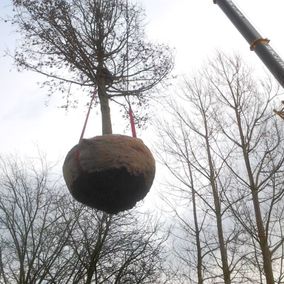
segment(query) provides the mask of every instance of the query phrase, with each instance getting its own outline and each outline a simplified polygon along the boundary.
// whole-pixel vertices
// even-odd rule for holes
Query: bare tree
[[[0,172],[0,232],[1,230],[0,245],[1,256],[0,263],[0,275],[1,283],[44,283],[50,269],[55,265],[60,265],[59,258],[64,258],[65,251],[64,250],[69,238],[69,232],[67,229],[66,224],[72,227],[75,221],[69,218],[63,224],[63,216],[56,206],[60,199],[56,194],[58,187],[49,180],[47,167],[43,162],[41,170],[33,167],[28,169],[26,164],[21,164],[12,158],[8,160],[1,159]]]
[[[144,220],[138,219],[132,214],[128,213],[117,216],[81,208],[83,211],[78,219],[78,227],[72,228],[71,237],[72,239],[71,246],[76,264],[73,268],[72,278],[72,283],[156,283],[163,276],[162,265],[162,252],[165,239],[158,231],[158,225],[149,216]]]
[[[66,94],[68,89],[66,108],[72,99],[70,95],[70,88],[74,85],[80,86],[80,92],[97,86],[102,116],[103,134],[108,134],[112,132],[109,100],[117,101],[121,97],[132,96],[138,105],[147,104],[149,91],[169,75],[173,65],[171,54],[168,47],[164,45],[153,45],[145,39],[142,9],[138,5],[126,0],[76,0],[36,1],[25,0],[21,1],[14,1],[15,14],[11,22],[16,25],[23,36],[23,40],[14,57],[17,65],[21,68],[31,70],[46,75],[49,79],[46,83],[50,88],[50,94],[59,89]],[[125,99],[119,103],[125,105]]]
[[[235,147],[234,153],[235,161],[226,164],[235,178],[235,188],[243,193],[239,197],[239,202],[231,203],[234,215],[260,247],[262,259],[256,263],[261,265],[267,283],[275,283],[276,278],[274,274],[279,268],[273,255],[283,244],[281,237],[281,225],[276,225],[283,217],[280,208],[283,201],[282,177],[284,157],[283,146],[283,131],[280,123],[273,114],[271,101],[278,93],[274,91],[270,80],[261,85],[256,83],[251,76],[251,71],[245,67],[239,58],[230,58],[220,54],[217,59],[207,71],[207,77],[219,104],[223,106],[223,116],[219,115],[217,120],[227,141]],[[229,196],[226,201],[231,202]],[[273,261],[275,266],[273,269]]]
[[[186,282],[195,283],[199,284],[204,283],[204,275],[206,275],[206,261],[204,258],[206,254],[206,250],[203,245],[202,240],[202,233],[204,229],[207,214],[200,213],[200,209],[198,205],[198,190],[195,178],[195,174],[189,161],[191,158],[189,148],[189,134],[179,121],[176,126],[165,124],[159,128],[159,136],[164,138],[160,148],[161,153],[159,157],[162,162],[170,172],[174,178],[174,182],[169,182],[168,186],[170,192],[167,196],[163,195],[163,199],[173,212],[174,218],[178,221],[178,225],[170,229],[173,236],[173,247],[178,263],[184,263],[185,269],[181,269],[179,264],[180,280],[184,278]],[[177,105],[173,108],[177,111]],[[190,273],[187,271],[190,266]],[[191,214],[187,213],[190,209]],[[184,210],[185,206],[188,210]],[[170,105],[173,106],[172,102]]]
[[[215,60],[209,62],[197,77],[187,81],[183,92],[181,106],[172,102],[166,106],[172,115],[170,123],[162,129],[162,135],[165,154],[163,162],[174,176],[176,182],[170,187],[175,196],[178,188],[180,195],[175,212],[178,219],[183,225],[182,230],[192,232],[194,236],[190,235],[194,241],[190,240],[198,249],[198,242],[207,243],[207,253],[202,246],[201,255],[205,253],[221,267],[224,283],[230,283],[237,281],[243,283],[281,283],[283,276],[283,185],[282,179],[284,162],[283,141],[284,143],[283,120],[274,116],[272,100],[279,94],[269,79],[258,84],[252,77],[250,69],[246,67],[238,57],[232,58],[219,54]],[[190,257],[184,257],[189,249],[183,248],[183,252],[179,252],[182,260],[198,269],[197,260],[194,264],[189,261]],[[214,270],[215,275],[203,269],[203,281],[209,281],[208,275],[215,277],[214,284],[220,279]],[[201,215],[195,216],[196,204],[208,214],[204,220]],[[210,233],[206,224],[212,225],[213,216],[216,222],[216,235]],[[210,268],[210,261],[205,264],[206,258],[202,257],[203,267]],[[186,212],[186,208],[192,212],[192,217]],[[201,280],[196,274],[196,282]],[[200,248],[195,251],[196,258],[200,259],[196,253]]]
[[[181,167],[177,170],[169,167],[171,171],[178,180],[178,187],[192,188],[190,173],[193,169],[195,188],[199,206],[205,203],[210,213],[216,220],[222,265],[227,258],[228,267],[223,266],[223,274],[229,272],[231,282],[246,283],[281,283],[283,279],[283,179],[284,157],[283,145],[284,141],[283,121],[273,114],[273,101],[279,94],[277,87],[275,89],[269,79],[260,83],[253,79],[251,70],[243,63],[239,57],[229,57],[220,53],[215,60],[210,61],[197,77],[187,81],[184,95],[190,104],[186,106],[186,101],[182,101],[183,106],[188,108],[186,112],[180,107],[172,109],[173,118],[172,130],[167,133],[164,144],[170,145],[166,154],[176,157],[172,160]],[[215,249],[209,255],[219,263],[219,258]],[[208,236],[212,242],[214,238],[212,234]],[[194,224],[194,217],[189,223]],[[190,170],[187,165],[192,166]]]
[[[15,283],[57,283],[61,284],[74,283],[159,283],[163,283],[165,276],[163,269],[164,254],[163,250],[164,242],[166,237],[160,232],[158,222],[148,214],[129,213],[113,216],[87,208],[73,201],[69,196],[65,195],[59,181],[52,181],[51,176],[45,163],[33,165],[10,159],[2,159],[0,169],[0,283],[8,284]]]
[[[188,195],[181,194],[182,198],[192,201],[192,217],[182,218],[177,215],[183,224],[187,224],[188,229],[193,227],[192,231],[195,236],[197,278],[196,282],[201,283],[206,280],[216,278],[212,281],[223,278],[224,283],[231,283],[231,276],[235,263],[235,259],[229,259],[228,254],[230,238],[237,234],[234,227],[224,231],[224,222],[228,226],[227,216],[228,206],[222,208],[222,197],[224,189],[220,182],[220,175],[223,169],[224,163],[215,152],[217,149],[216,142],[218,135],[217,125],[212,118],[215,115],[211,108],[215,104],[214,99],[207,93],[208,89],[204,87],[202,80],[193,79],[192,82],[187,81],[182,104],[193,110],[189,116],[183,108],[171,102],[168,105],[174,118],[170,126],[162,129],[162,137],[166,137],[163,143],[166,154],[172,156],[172,163],[167,162],[165,159],[163,161],[176,179],[179,185],[178,188],[191,195],[190,200]],[[211,255],[211,266],[208,260],[205,265],[205,260],[207,255]],[[221,269],[221,274],[217,273],[216,263]],[[217,231],[212,226],[212,221],[217,225]],[[196,205],[198,203],[200,208],[198,211]],[[198,214],[202,207],[203,213]],[[204,229],[210,227],[212,231]],[[201,235],[203,244],[201,247]],[[212,258],[215,262],[212,266]],[[215,231],[216,235],[212,232]]]

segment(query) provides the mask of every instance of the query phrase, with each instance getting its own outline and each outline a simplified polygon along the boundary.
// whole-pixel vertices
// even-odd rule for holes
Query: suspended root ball
[[[72,148],[67,155],[63,167],[63,175],[68,188],[73,197],[80,202],[88,206],[113,214],[129,209],[133,208],[136,202],[144,198],[148,192],[152,184],[155,174],[155,161],[150,151],[140,139],[122,135],[104,135],[88,139],[84,139],[77,145]]]

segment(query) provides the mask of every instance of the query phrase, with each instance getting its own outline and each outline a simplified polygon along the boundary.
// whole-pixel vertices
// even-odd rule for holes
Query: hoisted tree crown
[[[88,139],[83,139],[84,134],[89,116],[95,96],[98,95],[101,104],[102,120],[103,118],[104,107],[109,108],[108,100],[106,92],[106,84],[112,84],[112,76],[105,66],[98,71],[97,80],[97,87],[93,92],[84,124],[80,138],[79,143],[70,150],[66,157],[63,167],[63,173],[68,188],[75,199],[93,208],[101,210],[111,214],[115,214],[121,211],[132,208],[137,202],[145,197],[151,187],[155,174],[155,161],[150,151],[144,144],[141,139],[136,139],[136,134],[134,118],[128,93],[129,82],[126,82],[127,88],[125,97],[128,107],[128,112],[132,133],[132,137],[112,134],[111,124],[106,127],[103,121],[103,135]],[[128,39],[129,35],[128,20],[128,1],[126,0],[126,14],[127,28],[126,57],[127,73],[126,77],[128,80],[128,59],[129,47]],[[106,99],[107,103],[103,105]]]
[[[171,52],[167,46],[160,44],[153,44],[145,39],[141,7],[127,0],[34,0],[13,1],[15,15],[11,21],[22,31],[23,40],[14,56],[17,66],[22,69],[32,70],[48,77],[48,84],[50,95],[55,92],[67,93],[66,109],[69,105],[71,92],[66,92],[65,86],[80,86],[82,92],[91,87],[93,92],[84,124],[79,143],[72,148],[67,155],[63,167],[63,174],[70,193],[79,201],[89,206],[109,213],[113,213],[132,208],[137,202],[145,197],[151,186],[155,173],[155,161],[150,151],[144,144],[141,139],[136,138],[135,124],[145,120],[140,115],[146,108],[139,107],[147,103],[151,95],[149,91],[168,76],[173,66]],[[129,117],[133,136],[113,135],[110,110],[110,100],[122,104]],[[102,119],[102,135],[88,139],[84,139],[84,133],[95,98],[99,100]],[[132,110],[135,104],[140,105],[135,110],[135,118]]]

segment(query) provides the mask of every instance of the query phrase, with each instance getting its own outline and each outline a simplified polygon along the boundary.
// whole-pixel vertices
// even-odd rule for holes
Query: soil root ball
[[[68,188],[73,197],[80,202],[88,206],[113,214],[129,209],[133,208],[137,202],[145,197],[151,187],[155,174],[155,161],[150,151],[144,144],[141,139],[131,137],[122,135],[104,135],[88,139],[84,139],[70,150],[65,159],[63,167],[63,175]]]

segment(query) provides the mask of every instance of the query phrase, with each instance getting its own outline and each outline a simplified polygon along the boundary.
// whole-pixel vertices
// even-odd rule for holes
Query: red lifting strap
[[[136,132],[134,118],[131,106],[130,105],[129,103],[129,112],[130,122],[132,134],[132,137],[136,138],[137,137]]]
[[[88,110],[85,121],[83,127],[79,141],[80,143],[83,138],[85,131],[86,127],[89,117],[92,105],[96,95],[96,89],[95,89],[90,102]]]
[[[95,98],[96,94],[96,89],[95,89],[90,102],[88,110],[85,121],[83,127],[80,137],[79,142],[80,143],[83,138],[87,124],[89,117],[93,102]],[[134,117],[132,109],[130,104],[128,101],[129,107],[129,114],[131,129],[132,133],[132,137],[136,138],[137,137],[136,133]]]
[[[85,131],[89,117],[93,102],[95,98],[96,94],[96,89],[95,89],[91,99],[87,113],[83,127],[82,131],[80,136],[79,143],[82,141]],[[75,153],[75,158],[79,171],[83,171],[80,164],[80,152],[78,148]]]

